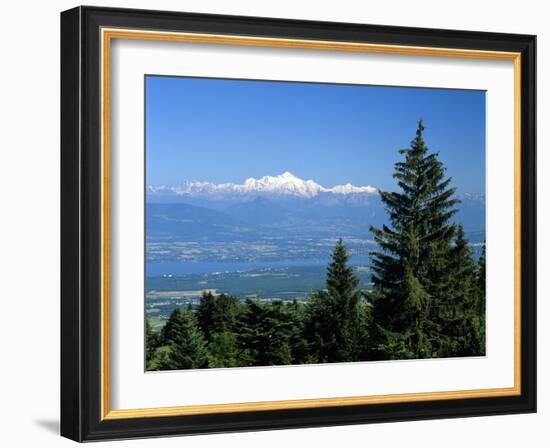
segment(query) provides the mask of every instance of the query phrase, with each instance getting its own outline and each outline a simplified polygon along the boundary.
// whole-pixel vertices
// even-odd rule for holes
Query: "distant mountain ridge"
[[[378,189],[371,186],[338,185],[328,188],[312,180],[303,180],[289,172],[276,176],[264,176],[258,179],[250,178],[239,184],[233,183],[187,182],[177,187],[148,187],[147,192],[147,235],[150,240],[245,241],[279,238],[290,239],[297,237],[319,239],[332,237],[336,235],[356,238],[371,239],[370,225],[379,227],[390,222]],[[481,194],[463,194],[456,197],[462,201],[457,207],[458,212],[453,219],[463,225],[473,243],[484,240],[485,218],[485,196]]]
[[[215,199],[221,199],[227,197],[274,196],[284,196],[302,198],[314,198],[322,194],[345,195],[371,195],[377,193],[377,189],[371,185],[363,186],[356,186],[349,183],[326,188],[313,180],[304,180],[287,171],[277,176],[264,176],[258,179],[251,177],[247,179],[242,183],[224,183],[218,184],[205,181],[186,181],[180,186],[148,186],[147,193],[152,196],[174,196],[205,197]]]

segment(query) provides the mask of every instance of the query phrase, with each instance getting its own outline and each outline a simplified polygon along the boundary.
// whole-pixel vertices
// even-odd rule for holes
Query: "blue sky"
[[[424,135],[429,149],[438,152],[460,193],[483,193],[485,189],[485,92],[479,91],[325,84],[146,76],[146,181],[148,185],[177,185],[186,180],[203,180],[213,182],[242,182],[245,178],[279,174],[289,171],[301,178],[314,180],[326,186],[350,182],[356,185],[372,185],[385,190],[394,188],[393,164],[401,158],[397,150],[408,146],[415,133],[418,119],[423,117],[426,129]]]

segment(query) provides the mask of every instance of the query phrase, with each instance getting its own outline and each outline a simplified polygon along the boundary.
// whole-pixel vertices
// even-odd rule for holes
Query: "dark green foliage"
[[[152,329],[150,324],[149,319],[145,318],[145,350],[146,364],[148,364],[152,359],[156,350],[160,343],[159,336]]]
[[[171,361],[171,350],[170,346],[160,346],[155,350],[151,360],[147,364],[147,371],[169,370],[173,370],[173,365]]]
[[[440,314],[442,318],[442,329],[448,339],[446,346],[442,348],[441,356],[465,356],[479,354],[481,349],[480,330],[477,318],[477,304],[479,300],[476,281],[476,267],[471,250],[465,238],[463,228],[459,225],[454,246],[450,251],[450,258],[448,275],[451,288],[449,292],[448,301],[444,304],[444,308]]]
[[[197,318],[199,325],[205,336],[208,339],[210,335],[210,329],[214,327],[214,317],[216,305],[216,297],[209,291],[203,291],[200,303],[197,309]]]
[[[206,347],[206,342],[198,324],[195,314],[189,305],[181,315],[181,322],[180,326],[176,328],[173,340],[170,345],[171,350],[170,359],[173,369],[195,369],[208,367],[208,355]]]
[[[307,316],[305,328],[307,338],[309,342],[310,357],[320,363],[357,361],[364,350],[364,342],[358,305],[362,293],[357,288],[359,282],[352,269],[348,266],[349,256],[341,239],[337,243],[332,254],[332,260],[327,269],[326,291],[318,291],[311,296],[307,306]]]
[[[364,299],[358,302],[358,342],[359,340],[358,349],[358,361],[365,361],[370,359],[372,335],[371,337],[372,325],[372,305],[368,300],[368,293],[364,290],[362,294],[363,298]]]
[[[282,302],[278,301],[267,304],[260,301],[247,299],[245,303],[245,310],[240,322],[240,330],[238,334],[238,342],[241,352],[241,360],[244,365],[253,366],[280,365],[291,364],[293,360],[291,341],[294,334],[296,324],[293,320],[292,312]]]
[[[159,345],[166,346],[170,344],[175,340],[180,328],[183,324],[182,314],[179,308],[176,308],[171,314],[168,320],[162,329],[160,336],[160,341]]]
[[[332,260],[327,268],[326,287],[330,295],[337,299],[342,300],[346,308],[354,308],[357,301],[358,294],[356,289],[359,283],[358,279],[355,275],[352,268],[347,265],[350,259],[341,237],[337,242],[331,256]]]
[[[207,340],[211,340],[212,336],[218,333],[231,332],[235,330],[237,323],[238,316],[240,311],[238,298],[233,296],[222,293],[216,297],[210,292],[204,292],[197,310],[197,316],[199,324]]]
[[[174,309],[161,334],[160,341],[161,345],[155,350],[147,366],[148,370],[167,370],[203,368],[208,367],[208,354],[204,337],[198,325],[196,316],[189,305],[183,312],[178,309]]]
[[[230,367],[238,366],[240,358],[239,353],[236,334],[239,315],[241,311],[240,301],[237,297],[222,293],[216,297],[210,292],[204,292],[197,310],[197,316],[199,324],[208,344],[209,360],[209,366],[213,368]]]
[[[307,304],[306,311],[305,337],[308,342],[309,354],[312,363],[324,363],[329,362],[330,357],[333,352],[336,345],[336,335],[333,326],[333,308],[330,297],[325,291],[317,291],[310,296]]]
[[[486,247],[484,243],[482,250],[482,253],[476,268],[476,301],[473,306],[473,318],[475,321],[475,326],[477,349],[475,354],[480,355],[485,355],[486,339]]]
[[[470,310],[474,294],[473,287],[473,259],[463,232],[450,220],[457,210],[453,207],[459,202],[455,197],[455,189],[450,187],[451,178],[445,177],[445,169],[436,153],[429,153],[423,139],[424,126],[420,120],[416,134],[409,148],[401,150],[404,160],[395,164],[394,176],[401,191],[380,193],[390,219],[390,225],[371,229],[380,249],[372,253],[374,290],[372,295],[373,313],[373,359],[425,358],[460,355],[467,352],[474,353],[471,347],[473,335],[462,326],[469,317],[466,311]]]
[[[234,367],[241,366],[240,358],[240,354],[237,343],[237,337],[236,333],[227,331],[213,334],[208,344],[209,362],[209,367],[213,368]]]
[[[304,335],[306,320],[306,316],[305,307],[296,301],[293,301],[285,306],[290,318],[292,324],[289,339],[289,343],[291,348],[292,362],[294,364],[312,363],[309,352],[309,345]]]
[[[484,305],[485,300],[486,282],[486,245],[484,244],[482,248],[482,253],[478,261],[476,276],[476,285],[479,293],[483,299],[480,303],[480,309],[478,310],[485,312],[485,303]]]

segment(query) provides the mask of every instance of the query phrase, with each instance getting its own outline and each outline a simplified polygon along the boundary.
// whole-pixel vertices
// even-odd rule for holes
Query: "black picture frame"
[[[61,435],[80,441],[290,428],[536,412],[536,86],[536,36],[524,35],[324,22],[92,7],[78,7],[61,13],[61,390]],[[101,234],[100,71],[100,31],[102,27],[299,39],[323,41],[358,42],[412,46],[515,52],[521,53],[521,322],[521,395],[511,396],[312,408],[107,420],[101,418],[101,264],[100,241]]]

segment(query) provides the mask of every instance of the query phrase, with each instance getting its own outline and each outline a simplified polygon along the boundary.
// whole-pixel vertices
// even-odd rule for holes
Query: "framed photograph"
[[[79,7],[61,13],[61,229],[62,235],[61,434],[78,441],[536,412],[536,353],[535,36],[88,7]]]

